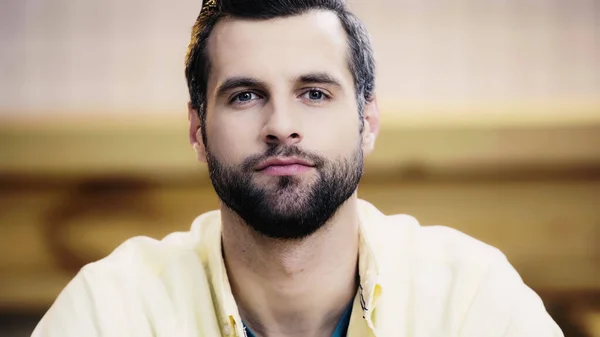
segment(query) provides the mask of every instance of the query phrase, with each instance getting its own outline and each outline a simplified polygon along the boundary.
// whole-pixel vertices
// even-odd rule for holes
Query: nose
[[[300,123],[293,117],[295,117],[292,111],[288,108],[280,105],[278,106],[273,104],[271,111],[270,111],[262,131],[261,137],[265,143],[273,145],[292,145],[297,144],[302,141],[303,135],[300,129]]]

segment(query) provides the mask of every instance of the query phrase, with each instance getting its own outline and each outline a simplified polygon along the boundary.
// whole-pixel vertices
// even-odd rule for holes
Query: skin
[[[328,159],[351,158],[360,143],[365,156],[372,152],[379,125],[379,114],[375,100],[365,104],[364,131],[359,133],[360,124],[353,80],[347,61],[348,48],[346,35],[334,12],[313,11],[299,16],[262,21],[226,19],[218,23],[207,42],[212,68],[208,83],[206,129],[209,151],[217,161],[230,165],[240,165],[248,157],[265,152],[272,145],[291,145],[317,153]],[[355,297],[358,250],[358,228],[357,197],[355,192],[323,227],[310,236],[295,241],[269,238],[254,231],[233,211],[221,202],[223,251],[229,279],[242,319],[257,336],[330,336],[347,305]],[[206,162],[207,149],[203,143],[197,112],[189,104],[190,140],[199,161]],[[279,177],[258,172],[252,176],[252,182],[269,190],[277,190]],[[293,174],[300,181],[299,188],[309,188],[318,172],[310,168]],[[250,78],[255,82],[220,90],[231,78]],[[283,199],[271,207],[286,207]],[[322,81],[323,77],[314,74],[325,75],[334,81]]]

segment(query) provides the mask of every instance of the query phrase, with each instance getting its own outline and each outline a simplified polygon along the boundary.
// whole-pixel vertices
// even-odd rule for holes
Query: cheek
[[[359,145],[360,138],[359,129],[359,120],[357,112],[356,116],[350,116],[348,113],[340,117],[340,115],[322,118],[308,130],[307,139],[314,139],[314,148],[328,157],[332,158],[340,156],[345,157],[353,153]]]
[[[251,123],[240,118],[207,118],[207,130],[209,149],[216,159],[225,163],[238,164],[248,157],[256,152],[256,143],[258,131],[255,130],[255,126]]]

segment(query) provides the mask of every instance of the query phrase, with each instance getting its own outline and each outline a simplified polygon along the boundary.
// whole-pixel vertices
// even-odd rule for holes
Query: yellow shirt
[[[400,337],[563,337],[562,332],[546,311],[541,300],[522,280],[500,251],[459,232],[445,227],[421,227],[415,219],[405,215],[385,216],[369,203],[359,200],[360,228],[359,265],[360,285],[354,303],[348,331],[348,337]],[[228,280],[221,252],[221,229],[220,212],[214,211],[197,217],[189,232],[172,234],[159,241],[145,237],[129,239],[107,257],[84,267],[62,292],[33,332],[33,337],[85,337],[106,336],[159,337],[244,336],[243,326]]]

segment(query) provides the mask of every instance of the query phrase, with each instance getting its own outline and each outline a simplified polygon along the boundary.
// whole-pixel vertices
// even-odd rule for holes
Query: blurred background
[[[373,37],[378,65],[378,97],[384,120],[375,153],[368,160],[359,194],[387,213],[409,213],[426,225],[440,224],[453,227],[501,249],[532,288],[538,292],[567,337],[600,337],[600,4],[595,0],[546,1],[538,0],[349,0],[350,7],[365,21]],[[201,7],[201,0],[150,1],[7,0],[0,3],[0,336],[26,337],[63,287],[83,264],[102,258],[127,238],[144,234],[158,239],[171,232],[187,230],[194,217],[218,206],[204,167],[196,162],[187,138],[187,92],[183,72],[183,61],[191,27]]]

